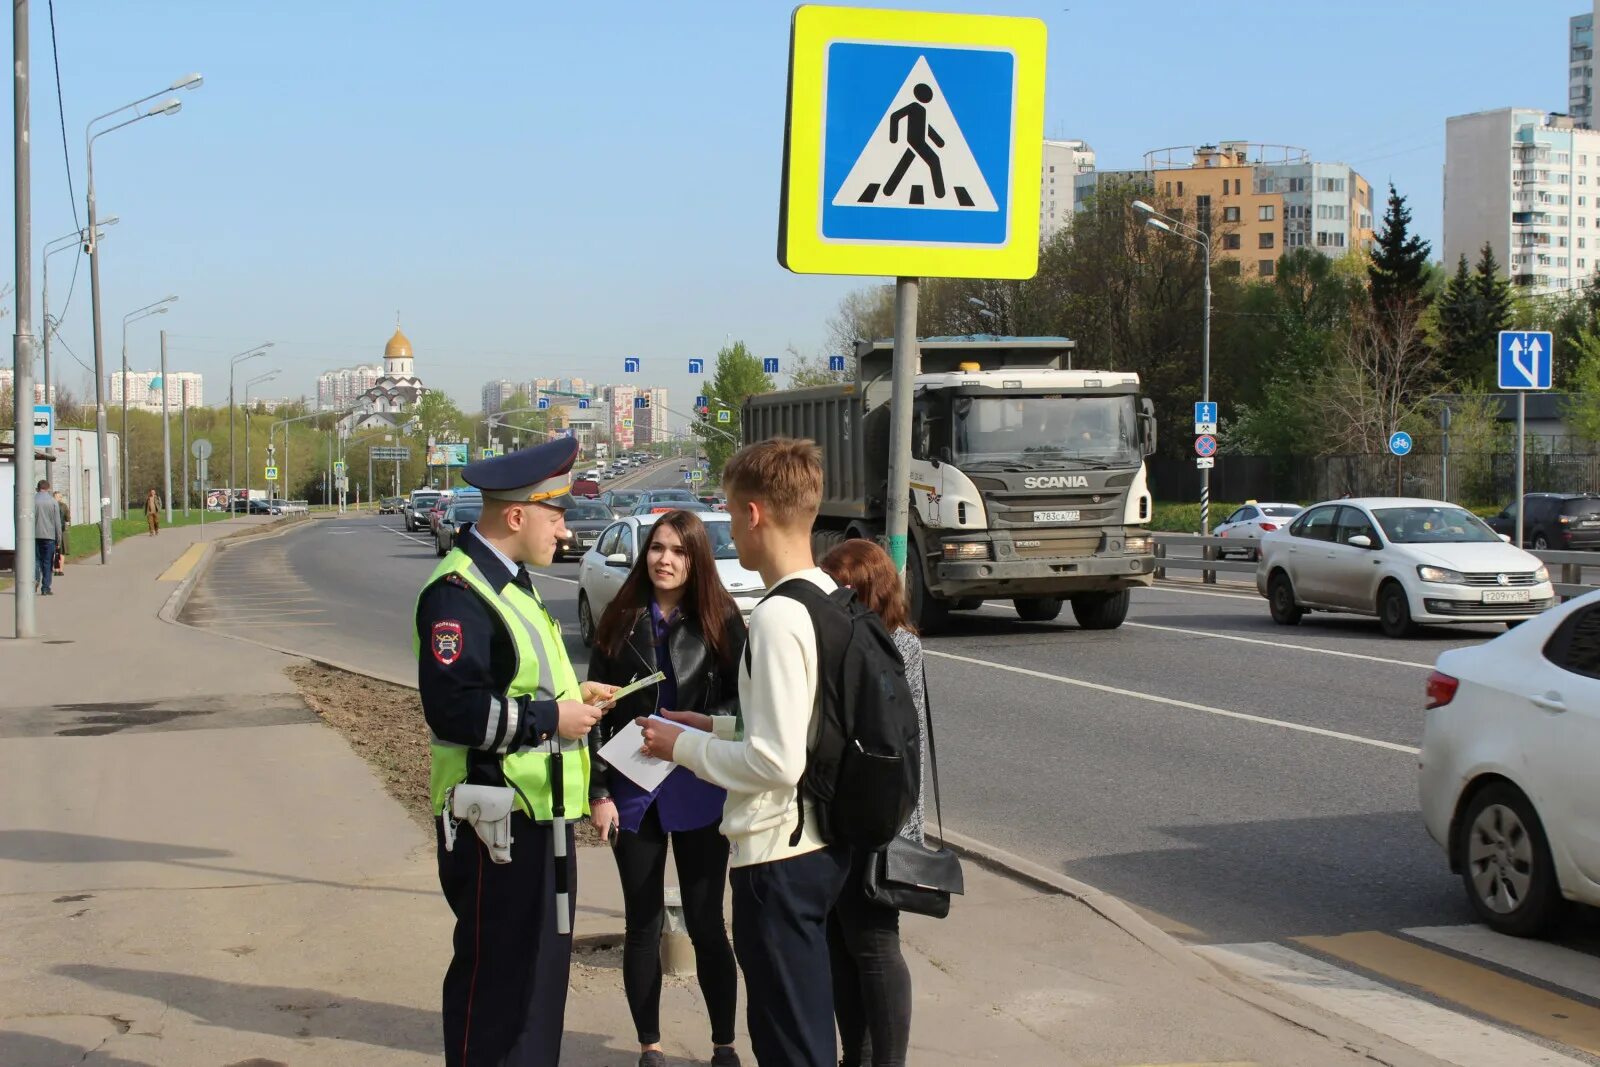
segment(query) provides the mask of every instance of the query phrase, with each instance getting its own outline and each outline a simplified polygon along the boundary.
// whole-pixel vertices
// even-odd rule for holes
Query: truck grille
[[[1016,538],[1012,544],[1016,557],[1028,559],[1049,558],[1083,557],[1095,555],[1100,543],[1099,531],[1081,533],[1070,531],[1041,530],[1041,537]]]
[[[1502,583],[1500,582],[1501,572],[1490,573],[1465,573],[1466,585],[1476,587],[1499,587]],[[1504,584],[1510,587],[1527,587],[1539,584],[1534,572],[1505,573],[1507,580]]]

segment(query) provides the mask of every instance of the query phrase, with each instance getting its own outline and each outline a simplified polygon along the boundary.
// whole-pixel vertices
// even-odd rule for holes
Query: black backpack
[[[920,725],[899,650],[878,615],[856,601],[853,591],[842,588],[828,594],[807,579],[788,580],[767,595],[793,598],[807,608],[815,628],[818,662],[818,730],[808,747],[806,768],[800,782],[801,797],[811,799],[821,838],[831,844],[838,843],[871,850],[889,845],[913,813],[920,790]],[[790,839],[791,847],[799,843],[806,813],[802,802],[800,821]]]

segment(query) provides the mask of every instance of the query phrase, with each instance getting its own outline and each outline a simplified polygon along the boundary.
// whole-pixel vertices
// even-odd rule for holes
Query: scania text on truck
[[[1157,435],[1152,403],[1141,396],[1138,375],[1122,371],[1070,369],[1074,344],[1065,338],[971,338],[924,339],[915,383],[907,572],[913,619],[926,632],[945,625],[950,611],[976,609],[985,599],[1010,599],[1022,620],[1049,621],[1069,602],[1080,626],[1092,629],[1118,628],[1126,617],[1131,588],[1152,584],[1155,562],[1148,526],[1152,507],[1144,458],[1155,450]],[[746,443],[779,436],[813,438],[823,450],[824,492],[813,540],[819,556],[849,537],[883,538],[889,451],[892,341],[857,342],[855,381],[751,396],[742,409],[742,433]]]

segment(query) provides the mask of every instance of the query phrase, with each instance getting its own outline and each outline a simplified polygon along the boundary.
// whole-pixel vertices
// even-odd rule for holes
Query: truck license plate
[[[1511,589],[1507,590],[1485,590],[1482,594],[1482,602],[1486,604],[1505,604],[1528,603],[1530,599],[1530,591],[1526,589]]]
[[[1080,518],[1080,510],[1043,510],[1033,512],[1033,521],[1037,523],[1050,522],[1077,522]]]

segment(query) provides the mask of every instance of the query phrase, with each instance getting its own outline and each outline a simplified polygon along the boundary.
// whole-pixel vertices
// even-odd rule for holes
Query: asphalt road
[[[1273,625],[1264,602],[1245,586],[1202,587],[1191,579],[1136,593],[1128,623],[1117,631],[1080,631],[1067,610],[1056,624],[1024,624],[1002,601],[957,616],[956,630],[926,642],[949,826],[1031,858],[1124,898],[1176,935],[1201,944],[1292,943],[1296,938],[1467,924],[1473,920],[1459,883],[1421,824],[1415,789],[1425,678],[1439,652],[1496,636],[1500,627],[1437,628],[1400,642],[1383,637],[1374,620],[1312,615],[1294,630]],[[189,603],[186,619],[404,678],[412,674],[411,623],[415,593],[437,557],[425,536],[404,534],[395,517],[320,520],[291,535],[229,550]],[[581,676],[588,655],[576,637],[576,563],[561,563],[536,576],[541,594],[563,627]],[[1584,914],[1557,943],[1592,955],[1600,945],[1593,917]],[[638,484],[678,484],[675,461],[644,476]]]

